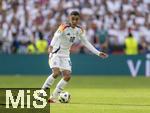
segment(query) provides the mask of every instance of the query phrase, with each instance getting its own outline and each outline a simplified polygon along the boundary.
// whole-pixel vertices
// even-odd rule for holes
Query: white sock
[[[53,76],[53,74],[51,74],[47,79],[42,87],[42,89],[47,89],[48,88],[54,83],[55,79]]]
[[[62,92],[65,86],[66,86],[68,82],[63,79],[61,79],[57,85],[50,98],[54,100],[56,100],[61,92]]]

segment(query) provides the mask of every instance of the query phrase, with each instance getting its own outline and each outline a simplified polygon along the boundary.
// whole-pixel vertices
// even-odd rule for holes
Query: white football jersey
[[[76,38],[78,38],[83,44],[85,46],[92,52],[97,55],[99,55],[99,51],[96,50],[89,42],[86,38],[85,36],[85,32],[82,28],[77,26],[78,27],[73,28],[68,24],[61,24],[55,33],[50,45],[54,48],[53,49],[52,53],[55,53],[60,56],[69,57],[70,53],[70,49]]]

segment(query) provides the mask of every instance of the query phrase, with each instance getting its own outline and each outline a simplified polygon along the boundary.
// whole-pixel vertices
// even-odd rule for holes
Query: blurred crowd
[[[63,22],[66,22],[68,14],[73,10],[78,10],[81,14],[81,20],[80,24],[86,30],[87,38],[97,49],[102,50],[109,53],[116,54],[122,54],[127,53],[126,50],[129,49],[137,49],[135,54],[150,52],[150,0],[0,0],[0,53],[18,53],[22,54],[41,53],[46,53],[49,44],[57,27]],[[77,40],[71,49],[71,53],[91,53],[78,42]],[[132,39],[130,44],[129,40],[125,40],[128,38]],[[131,43],[134,39],[134,44]],[[130,45],[137,45],[133,47]]]

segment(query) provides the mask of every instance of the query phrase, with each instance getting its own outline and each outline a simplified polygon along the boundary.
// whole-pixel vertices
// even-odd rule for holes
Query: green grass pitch
[[[71,95],[71,102],[67,104],[51,104],[50,107],[50,113],[150,113],[150,78],[142,77],[133,78],[129,76],[94,76],[90,75],[92,76],[72,76],[72,78],[70,82],[66,88],[65,87],[65,91],[68,91]],[[47,77],[45,76],[0,76],[0,88],[28,88],[41,87],[43,83]],[[51,92],[54,88],[59,79],[58,79],[53,86],[51,90]]]

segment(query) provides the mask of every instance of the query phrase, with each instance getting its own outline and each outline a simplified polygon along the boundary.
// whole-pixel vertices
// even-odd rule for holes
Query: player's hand
[[[99,55],[101,58],[107,58],[108,56],[109,55],[103,52],[100,52]]]
[[[52,53],[52,51],[53,47],[51,46],[49,46],[48,49],[48,54]]]
[[[51,52],[51,48],[48,48],[48,54],[52,53]]]

